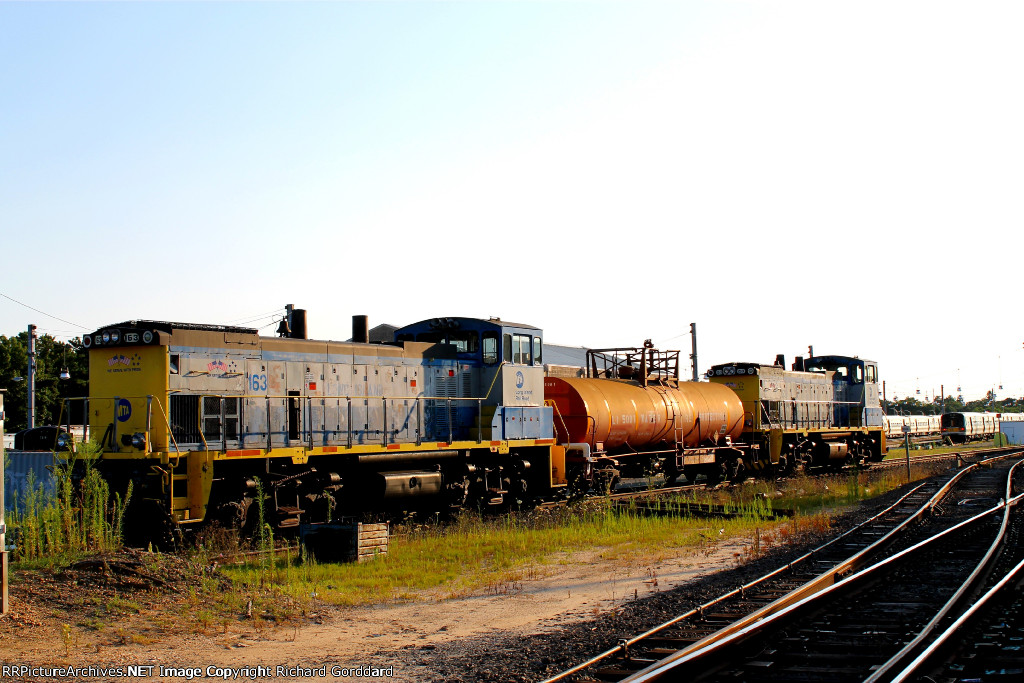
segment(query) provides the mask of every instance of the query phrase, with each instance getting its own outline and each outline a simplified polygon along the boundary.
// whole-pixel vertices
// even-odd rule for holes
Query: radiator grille
[[[185,444],[200,443],[205,439],[207,441],[236,440],[238,436],[240,402],[238,397],[222,397],[191,395],[171,395],[170,400],[170,414],[171,430],[176,442]],[[224,410],[222,419],[221,406],[222,400]]]
[[[201,441],[199,430],[199,395],[171,395],[169,403],[169,416],[172,435],[177,443],[197,443]]]

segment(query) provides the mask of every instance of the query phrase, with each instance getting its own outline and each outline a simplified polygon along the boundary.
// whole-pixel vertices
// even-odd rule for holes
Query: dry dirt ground
[[[477,594],[462,598],[354,608],[334,608],[324,605],[301,622],[276,625],[241,614],[229,623],[214,621],[200,630],[180,617],[182,610],[197,607],[189,602],[187,584],[206,571],[177,558],[169,558],[154,570],[131,552],[69,567],[59,573],[37,572],[16,575],[11,591],[12,612],[0,619],[0,664],[54,667],[106,667],[132,664],[190,668],[214,666],[228,668],[267,666],[276,674],[278,665],[314,668],[329,666],[393,668],[394,680],[431,680],[432,674],[413,654],[436,652],[439,647],[461,639],[550,632],[561,625],[591,619],[622,607],[625,603],[687,583],[694,578],[736,565],[740,545],[723,544],[715,549],[667,560],[655,566],[628,566],[583,554],[567,557],[554,573],[504,587],[501,594]],[[302,675],[285,676],[274,680],[309,680]],[[111,619],[111,607],[121,615]]]
[[[0,618],[0,665],[95,667],[86,675],[63,680],[124,680],[104,673],[100,667],[152,666],[151,680],[311,680],[325,666],[328,678],[362,680],[444,681],[537,681],[614,645],[619,637],[634,635],[755,577],[821,540],[807,537],[799,543],[774,549],[763,558],[751,560],[744,544],[724,543],[698,551],[691,550],[657,564],[630,566],[584,554],[571,556],[546,574],[505,587],[500,594],[481,593],[463,597],[343,609],[313,602],[303,617],[276,623],[245,613],[200,623],[194,616],[205,607],[189,587],[221,580],[218,573],[173,556],[152,557],[133,551],[51,572],[17,573],[11,589],[12,612]],[[885,496],[834,522],[833,531],[846,527],[884,503]],[[0,680],[52,680],[49,675],[13,675],[0,669]],[[160,666],[195,670],[170,672]]]

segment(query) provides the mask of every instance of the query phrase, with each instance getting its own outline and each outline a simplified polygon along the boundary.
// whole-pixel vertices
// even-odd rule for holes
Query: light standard
[[[27,384],[27,428],[32,429],[35,425],[35,390],[36,368],[36,326],[31,323],[28,327],[28,361]]]

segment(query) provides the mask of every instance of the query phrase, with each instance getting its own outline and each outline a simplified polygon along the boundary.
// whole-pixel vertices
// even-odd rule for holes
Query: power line
[[[0,291],[0,296],[31,310],[64,323],[86,330],[91,329],[76,323],[72,322],[45,312],[41,310],[28,305],[9,296],[1,292]]]
[[[228,322],[231,324],[246,324],[249,322],[253,322],[273,316],[273,315],[280,316],[284,310],[284,305],[264,313],[258,314],[253,314],[234,319]]]
[[[267,315],[235,323],[241,325],[249,325],[261,322],[267,320],[271,320],[275,322],[279,321],[282,316],[281,314],[275,314],[271,315]]]

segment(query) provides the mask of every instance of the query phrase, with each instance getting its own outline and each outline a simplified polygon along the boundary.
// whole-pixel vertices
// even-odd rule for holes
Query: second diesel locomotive
[[[573,486],[605,485],[621,474],[661,471],[667,480],[704,478],[711,483],[752,473],[786,473],[798,467],[832,467],[881,459],[884,452],[875,363],[841,356],[812,357],[791,372],[781,366],[738,363],[714,366],[707,382],[680,382],[677,352],[658,352],[650,346],[591,352],[585,377],[546,376],[542,330],[497,319],[438,318],[398,328],[393,343],[370,344],[363,324],[348,343],[305,339],[304,312],[294,310],[280,337],[260,337],[256,329],[134,320],[105,327],[82,338],[90,356],[90,395],[85,401],[90,433],[101,445],[95,464],[117,493],[133,483],[133,510],[126,519],[143,535],[162,518],[171,526],[215,520],[234,526],[250,526],[261,496],[268,522],[281,529],[329,519],[342,513],[387,509],[501,506],[566,495]]]
[[[785,369],[784,357],[779,355],[774,364],[734,363],[713,366],[708,372],[709,381],[731,387],[742,400],[744,408],[744,442],[750,449],[750,456],[726,464],[732,476],[741,475],[744,468],[785,474],[797,468],[837,468],[847,465],[862,465],[883,459],[887,451],[879,393],[877,363],[859,358],[834,355],[797,358],[790,371]]]
[[[879,461],[887,454],[875,363],[854,357],[824,356],[797,359],[792,369],[786,371],[781,355],[774,364],[732,363],[713,366],[707,373],[709,382],[680,382],[677,352],[659,352],[647,344],[644,348],[595,350],[588,353],[587,378],[546,377],[545,398],[555,407],[554,422],[559,442],[585,443],[597,471],[608,479],[660,470],[669,482],[683,476],[691,483],[701,476],[710,484],[728,478],[735,481],[749,475],[767,476],[786,475],[796,470],[833,469]]]

